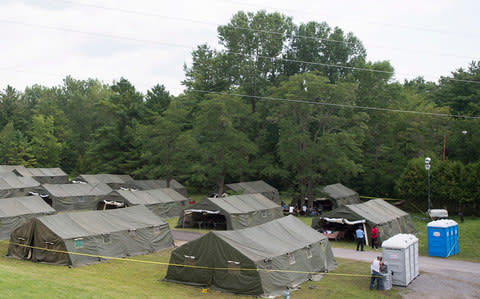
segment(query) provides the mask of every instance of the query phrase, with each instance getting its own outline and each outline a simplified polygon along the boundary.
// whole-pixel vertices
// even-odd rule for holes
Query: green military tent
[[[280,198],[278,190],[272,186],[268,184],[262,180],[257,181],[241,182],[238,183],[226,184],[227,188],[241,194],[252,194],[259,193],[263,195],[269,199],[276,202],[280,202]]]
[[[85,174],[75,177],[71,182],[78,183],[87,183],[91,185],[106,184],[110,187],[115,190],[122,189],[134,189],[135,185],[134,181],[132,177],[128,175],[108,174]]]
[[[74,184],[43,184],[38,193],[57,211],[88,210],[93,210],[97,209],[98,205],[109,193],[113,191],[108,185],[101,183],[94,185],[79,183]]]
[[[9,239],[12,231],[32,218],[44,215],[54,214],[55,210],[48,205],[40,196],[26,196],[22,197],[0,198],[0,240],[4,240]]]
[[[23,166],[18,166],[12,171],[20,176],[25,177],[32,177],[37,181],[42,184],[65,184],[69,182],[67,174],[60,168],[27,168]]]
[[[323,200],[331,202],[327,204],[323,204],[324,208],[328,206],[331,207],[326,209],[334,209],[345,205],[352,204],[361,203],[360,198],[358,193],[340,183],[335,183],[337,184],[328,185],[322,188],[320,193],[324,195],[324,197],[315,199],[319,201]]]
[[[144,205],[157,215],[164,218],[173,217],[177,217],[187,204],[187,198],[172,189],[166,188],[160,188],[162,189],[144,190],[146,191],[134,190],[116,190],[108,194],[104,200],[104,204],[108,204],[111,200],[115,203],[122,203],[127,206]]]
[[[293,216],[288,216],[256,226],[244,229],[232,231],[213,231],[174,250],[171,255],[170,262],[165,280],[192,285],[209,287],[227,292],[250,295],[263,296],[279,296],[285,291],[286,287],[295,287],[312,278],[312,273],[326,272],[335,269],[337,265],[327,238],[309,227]],[[175,266],[180,264],[188,267]]]
[[[134,183],[136,187],[140,190],[147,190],[163,188],[169,188],[174,190],[186,197],[188,197],[188,192],[187,188],[180,183],[174,179],[170,180],[169,186],[167,186],[167,180],[159,179],[157,180],[134,180]]]
[[[139,255],[153,252],[174,246],[173,238],[168,225],[159,217],[143,206],[137,206],[121,209],[68,213],[39,217],[35,218],[16,229],[11,235],[7,256],[37,262],[62,265],[77,266],[97,263],[105,259],[101,257],[123,257]],[[33,247],[21,246],[25,245]]]
[[[340,230],[342,226],[350,230],[352,235],[354,230],[360,225],[357,223],[366,223],[365,229],[368,236],[371,228],[376,225],[379,231],[379,243],[397,234],[402,233],[411,234],[416,233],[413,223],[409,214],[381,199],[374,199],[363,203],[346,205],[325,213],[320,217],[315,217],[312,221],[312,227],[317,229],[323,226],[332,224]]]
[[[0,198],[5,197],[19,197],[29,195],[30,192],[34,192],[40,185],[40,183],[31,177],[21,177],[12,172],[0,172]]]
[[[244,194],[231,196],[214,198],[206,198],[194,204],[183,210],[178,220],[177,227],[194,227],[232,230],[244,228],[264,223],[284,216],[281,207],[261,194]]]

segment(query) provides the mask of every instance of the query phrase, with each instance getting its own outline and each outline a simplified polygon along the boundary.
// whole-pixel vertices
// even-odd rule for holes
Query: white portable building
[[[407,286],[415,278],[419,275],[418,248],[418,238],[410,234],[398,234],[382,242],[382,254],[384,263],[388,265],[388,271],[392,271],[392,284],[399,286]]]

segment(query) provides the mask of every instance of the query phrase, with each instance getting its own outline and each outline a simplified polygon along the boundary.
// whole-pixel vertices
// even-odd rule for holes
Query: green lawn
[[[7,249],[7,242],[3,241],[0,244],[0,298],[197,298],[201,297],[210,298],[254,298],[223,293],[209,289],[208,294],[203,294],[200,288],[160,281],[165,277],[167,267],[163,265],[141,263],[122,260],[113,260],[98,264],[73,268],[34,263],[29,261],[24,261],[3,257]],[[338,268],[317,282],[307,282],[301,285],[301,289],[292,293],[292,298],[372,298],[372,291],[368,291],[369,277],[369,264],[341,259],[337,259]],[[168,262],[171,250],[164,251],[133,258],[144,261]],[[374,294],[398,299],[403,288],[394,288],[389,291],[382,291]]]

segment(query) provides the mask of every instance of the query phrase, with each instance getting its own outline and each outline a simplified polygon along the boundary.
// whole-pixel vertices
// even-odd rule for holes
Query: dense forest
[[[427,173],[424,166],[424,157],[431,157],[431,194],[433,208],[448,207],[450,211],[479,212],[480,201],[480,63],[473,61],[467,69],[458,68],[436,82],[427,82],[422,77],[402,82],[394,80],[394,67],[387,61],[367,61],[367,51],[355,35],[324,23],[294,24],[291,18],[282,14],[261,11],[254,13],[237,12],[227,25],[218,27],[218,46],[200,45],[192,52],[192,65],[185,65],[184,93],[173,97],[160,82],[142,95],[125,77],[108,85],[96,79],[80,80],[66,76],[61,86],[49,87],[34,85],[20,91],[10,86],[0,87],[0,164],[23,165],[33,167],[60,167],[72,176],[90,173],[129,174],[137,178],[174,178],[197,192],[216,191],[222,193],[225,183],[261,179],[298,198],[318,196],[320,186],[340,182],[365,196],[400,198],[423,210],[427,203]]]

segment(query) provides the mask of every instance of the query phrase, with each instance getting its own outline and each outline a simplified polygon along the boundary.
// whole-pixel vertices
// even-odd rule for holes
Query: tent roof
[[[17,168],[22,167],[24,166],[18,165],[0,165],[0,172],[11,172]]]
[[[63,239],[68,239],[80,237],[84,237],[110,233],[120,231],[137,229],[156,226],[163,226],[167,224],[147,208],[141,205],[127,208],[98,211],[94,211],[70,213],[65,213],[54,215],[38,217],[39,220],[53,232]]]
[[[344,198],[354,196],[358,196],[358,193],[353,190],[348,188],[340,183],[335,183],[337,184],[328,185],[323,188],[323,192],[327,193],[331,198],[336,199]]]
[[[123,197],[132,204],[144,205],[148,205],[160,203],[165,203],[181,201],[186,201],[187,199],[180,194],[174,190],[166,188],[156,189],[140,191],[120,190],[115,191]]]
[[[14,174],[14,173],[5,172],[0,175],[0,190],[18,189],[23,188],[27,188],[36,187],[41,186],[39,185],[41,184],[31,177],[19,177]]]
[[[271,192],[277,191],[277,189],[263,181],[264,180],[257,180],[259,181],[242,182],[230,184],[226,184],[226,188],[227,187],[237,192],[241,192],[244,194],[254,193]]]
[[[394,206],[388,203],[381,199],[374,199],[364,203],[347,205],[334,210],[328,212],[323,215],[323,217],[339,218],[339,217],[348,219],[349,220],[357,220],[364,219],[372,223],[376,224],[380,224],[388,222],[392,220],[401,217],[406,216],[409,214]]]
[[[281,207],[261,194],[256,194],[246,194],[215,198],[210,198],[206,199],[226,212],[230,214],[242,214],[251,212],[255,211],[272,209]]]
[[[268,257],[278,256],[307,246],[320,240],[327,239],[324,235],[319,233],[305,224],[294,216],[290,216],[279,218],[269,222],[256,226],[233,231],[213,231],[213,233],[249,258],[255,261],[262,260]]]
[[[73,180],[78,180],[86,182],[92,185],[103,183],[107,184],[114,183],[122,184],[125,183],[131,183],[134,181],[132,177],[128,175],[106,174],[85,174],[77,177]]]
[[[62,197],[85,196],[92,196],[105,195],[111,192],[112,190],[108,185],[101,183],[95,185],[87,184],[43,184],[44,189],[51,195],[55,197]]]
[[[166,180],[134,180],[134,183],[137,187],[138,188],[142,190],[156,189],[163,188],[167,188],[167,185]],[[185,186],[184,186],[177,181],[173,179],[170,182],[170,188],[175,189],[185,188]]]
[[[21,176],[26,177],[39,177],[46,176],[50,177],[59,176],[67,176],[67,174],[60,168],[27,168],[23,166],[15,167],[15,171],[19,173]]]
[[[10,217],[23,215],[43,213],[55,213],[55,210],[48,205],[40,196],[27,196],[23,197],[19,197],[5,198],[0,199],[0,217]]]

